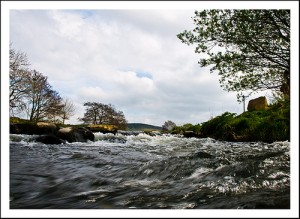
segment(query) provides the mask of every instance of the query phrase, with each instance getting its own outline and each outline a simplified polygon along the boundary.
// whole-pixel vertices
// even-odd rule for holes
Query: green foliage
[[[253,134],[257,134],[258,139],[261,139],[266,142],[273,142],[275,138],[276,140],[277,141],[290,140],[290,135],[289,122],[287,119],[283,118],[276,118],[274,119],[272,115],[271,117],[267,118],[260,123],[257,127],[257,128]]]
[[[199,134],[200,134],[201,125],[199,124],[194,125],[190,123],[186,123],[188,124],[185,124],[181,126],[177,126],[173,127],[173,129],[171,131],[172,134],[183,134],[188,131],[192,131],[194,133],[198,135]]]
[[[202,123],[201,130],[201,136],[205,136],[212,137],[218,139],[225,139],[232,140],[230,135],[232,134],[232,124],[231,124],[236,115],[237,114],[233,113],[226,112],[221,115],[214,118],[206,122]]]
[[[10,123],[28,123],[29,121],[29,120],[18,118],[20,117],[10,117]]]
[[[239,115],[232,113],[226,112],[221,115],[201,124],[194,125],[190,124],[186,124],[182,126],[177,126],[173,128],[172,133],[177,134],[183,134],[187,131],[192,131],[199,136],[204,138],[209,137],[220,140],[233,141],[256,141],[269,142],[290,140],[290,105],[288,100],[282,100],[284,101],[279,101],[268,107],[268,110],[252,111],[251,112],[247,111]]]
[[[194,124],[188,123],[183,125],[183,129],[187,131],[192,131],[193,125]]]
[[[237,97],[241,98],[243,91],[252,92],[270,89],[281,92],[289,97],[290,75],[290,10],[205,10],[201,11],[195,11],[195,15],[193,18],[196,28],[191,31],[186,30],[176,36],[184,43],[197,45],[195,52],[205,54],[199,61],[200,67],[211,67],[210,72],[217,71],[220,76],[220,83],[223,88],[228,91],[235,91],[240,92]]]

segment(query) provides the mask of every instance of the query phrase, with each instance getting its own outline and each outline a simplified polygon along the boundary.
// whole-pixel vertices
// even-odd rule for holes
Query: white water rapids
[[[285,209],[290,208],[290,143],[286,141],[269,144],[260,142],[231,142],[219,141],[209,138],[186,138],[171,135],[151,136],[144,134],[131,136],[94,133],[96,138],[94,142],[81,143],[77,142],[58,145],[47,145],[29,140],[34,136],[24,135],[10,135],[10,208],[15,209],[159,209],[163,208],[174,209],[189,209],[193,208],[218,209],[238,209],[242,208]]]

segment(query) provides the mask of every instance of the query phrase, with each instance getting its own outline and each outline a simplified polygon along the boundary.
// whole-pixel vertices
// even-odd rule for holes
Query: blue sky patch
[[[141,71],[137,71],[136,74],[137,77],[141,78],[145,77],[151,79],[153,79],[152,75],[150,73]]]

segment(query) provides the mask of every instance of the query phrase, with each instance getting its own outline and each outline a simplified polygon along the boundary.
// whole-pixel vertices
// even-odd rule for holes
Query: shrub
[[[232,129],[231,122],[234,118],[236,114],[234,113],[225,112],[220,116],[218,116],[206,122],[202,123],[201,130],[201,136],[204,137],[209,137],[218,139],[222,139],[226,138],[229,134],[232,134]]]
[[[272,105],[266,110],[257,111],[245,112],[237,116],[233,113],[226,112],[221,115],[201,124],[202,125],[198,127],[200,131],[202,137],[209,137],[221,140],[234,141],[255,141],[272,142],[277,141],[290,140],[290,105],[288,101],[284,100],[284,101]],[[195,128],[195,126],[189,127],[189,129]]]

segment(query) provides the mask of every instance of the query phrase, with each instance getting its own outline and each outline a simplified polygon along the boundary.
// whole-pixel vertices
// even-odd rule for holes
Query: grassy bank
[[[220,140],[233,141],[256,141],[269,142],[290,140],[290,105],[289,101],[281,101],[272,105],[266,110],[245,112],[237,116],[235,113],[226,112],[221,115],[201,124],[194,125],[188,124],[182,126],[176,127],[172,130],[172,133],[182,134],[188,131],[192,131],[199,137],[209,137]]]

